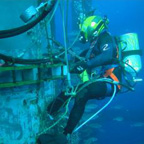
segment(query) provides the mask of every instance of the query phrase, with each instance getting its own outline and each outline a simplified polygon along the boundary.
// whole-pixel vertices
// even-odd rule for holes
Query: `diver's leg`
[[[55,97],[57,98],[53,100],[48,106],[47,110],[50,115],[53,115],[56,111],[57,113],[59,109],[63,106],[70,96],[65,96],[64,92],[61,92],[58,97]]]
[[[89,85],[78,93],[76,98],[75,103],[70,113],[69,119],[66,126],[64,130],[64,134],[71,134],[74,129],[78,123],[82,116],[84,112],[85,106],[88,100],[91,99],[99,99],[97,100],[103,99],[107,96],[111,96],[111,95],[113,91],[113,85],[105,82],[97,82],[93,83]]]
[[[74,129],[78,123],[82,116],[84,112],[85,106],[88,100],[88,96],[87,98],[88,93],[87,89],[84,89],[78,93],[76,97],[74,105],[70,113],[69,119],[65,128],[64,129],[64,133],[65,135],[70,134],[71,134]]]
[[[105,98],[106,97],[112,96],[114,88],[114,85],[107,82],[95,82],[91,84],[87,87],[87,88],[89,92],[89,99],[95,99],[100,100]]]

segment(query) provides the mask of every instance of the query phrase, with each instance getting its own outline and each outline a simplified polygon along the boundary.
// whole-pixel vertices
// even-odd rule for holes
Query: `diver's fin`
[[[67,144],[67,139],[65,135],[63,134],[58,134],[54,135],[50,134],[43,134],[39,136],[37,143],[40,144]]]

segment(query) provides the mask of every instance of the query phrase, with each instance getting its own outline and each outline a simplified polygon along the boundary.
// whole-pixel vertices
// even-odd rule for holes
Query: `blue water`
[[[97,119],[92,121],[85,126],[80,130],[81,144],[87,138],[94,137],[98,140],[93,144],[144,144],[144,96],[143,91],[144,83],[141,82],[136,85],[134,92],[130,92],[125,94],[119,95],[115,98],[109,107],[101,113]],[[119,35],[130,32],[134,32],[138,34],[139,40],[140,49],[144,50],[144,14],[143,10],[144,6],[144,0],[93,0],[92,5],[93,3],[93,8],[97,8],[95,14],[103,15],[107,15],[110,21],[109,27],[109,31],[114,35]],[[56,21],[57,22],[56,35],[57,39],[63,43],[63,34],[61,18],[60,11],[58,11]],[[69,9],[68,33],[70,33],[72,29],[71,12],[71,6]],[[98,123],[101,125],[101,129],[95,128],[91,129],[87,126],[94,123]],[[139,75],[140,78],[144,78],[143,67]],[[91,135],[87,137],[83,131],[86,129]],[[101,103],[104,104],[109,100],[107,99],[102,102],[97,101],[97,104]],[[116,109],[112,108],[119,105],[123,108]],[[121,120],[115,120],[116,116],[122,118]],[[142,55],[142,57],[142,63],[144,60]],[[140,122],[143,125],[139,125]],[[92,112],[93,114],[96,110]]]

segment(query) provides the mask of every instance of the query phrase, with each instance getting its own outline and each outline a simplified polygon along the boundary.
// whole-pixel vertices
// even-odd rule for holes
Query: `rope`
[[[67,50],[70,50],[74,45],[78,39],[80,35],[80,31],[79,31],[76,37],[71,45],[72,46],[69,46]],[[64,54],[64,52],[60,53],[58,56],[57,54],[58,57]],[[72,52],[76,54],[74,55],[78,58],[81,56],[79,56],[74,52]]]
[[[51,15],[51,16],[48,21],[47,23],[50,23],[52,19],[53,18],[56,11],[60,2],[60,0],[58,0],[56,4],[52,14]]]
[[[67,44],[66,35],[66,31],[64,19],[64,4],[63,2],[62,15],[63,28],[64,38],[64,43],[65,53],[65,57],[67,68],[67,76],[68,86],[71,87],[72,87],[70,75],[69,68],[68,55]]]

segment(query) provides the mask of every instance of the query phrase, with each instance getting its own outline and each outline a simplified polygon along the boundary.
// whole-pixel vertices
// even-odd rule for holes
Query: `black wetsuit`
[[[101,82],[95,82],[93,83],[92,83],[78,93],[77,94],[74,105],[70,113],[70,115],[66,126],[64,129],[64,134],[68,134],[72,133],[74,129],[78,123],[82,116],[84,112],[85,106],[88,100],[93,99],[97,99],[99,100],[104,98],[107,96],[111,96],[113,92],[113,85],[109,84],[111,83]],[[116,44],[115,44],[111,35],[106,31],[102,33],[101,33],[94,48],[93,49],[92,54],[95,56],[92,58],[84,64],[84,66],[87,70],[91,71],[92,69],[93,68],[104,65],[114,64],[113,58],[116,58],[117,54]],[[58,110],[60,106],[64,103],[64,101],[68,99],[68,96],[66,96],[65,97],[64,92],[63,92],[56,98],[55,103],[51,103],[48,107],[48,111],[51,115],[52,114]],[[115,74],[117,77],[116,73]]]

